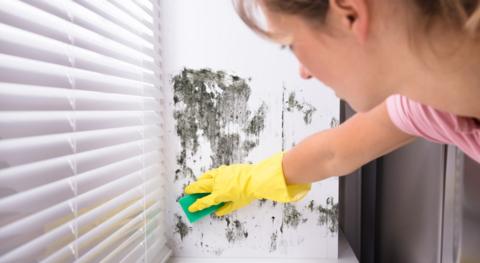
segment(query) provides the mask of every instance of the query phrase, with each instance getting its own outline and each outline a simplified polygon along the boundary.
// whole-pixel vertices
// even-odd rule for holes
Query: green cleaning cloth
[[[196,194],[186,195],[180,199],[178,201],[183,210],[187,217],[190,223],[193,223],[210,214],[214,212],[220,208],[223,204],[224,203],[221,203],[193,213],[188,211],[188,207],[192,204],[199,198],[206,196],[209,193],[199,193],[201,194]]]

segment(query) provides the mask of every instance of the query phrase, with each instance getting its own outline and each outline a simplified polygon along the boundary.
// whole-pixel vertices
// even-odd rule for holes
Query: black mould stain
[[[192,228],[188,226],[187,225],[183,219],[183,217],[177,214],[175,214],[176,220],[177,221],[175,225],[174,233],[178,234],[179,235],[181,240],[183,241],[184,237],[188,235],[191,230],[192,232]]]
[[[224,217],[218,216],[214,213],[212,213],[211,215],[210,213],[210,218],[214,221],[221,221],[225,220],[225,221],[229,222],[230,219],[229,216],[222,216]]]
[[[306,208],[310,210],[312,213],[315,209],[315,207],[314,200],[309,200],[311,201],[307,204]]]
[[[251,90],[247,80],[235,75],[228,74],[223,71],[214,71],[210,69],[183,69],[180,73],[172,78],[174,93],[174,117],[176,121],[176,131],[180,139],[182,151],[177,157],[178,169],[175,174],[174,181],[186,178],[196,178],[186,160],[197,153],[200,145],[199,138],[203,137],[209,142],[212,153],[210,157],[212,162],[212,168],[225,164],[238,163],[243,162],[248,153],[259,144],[259,136],[265,127],[265,119],[268,109],[264,102],[258,109],[251,111],[248,106]]]
[[[323,226],[327,226],[329,230],[332,234],[337,232],[338,230],[338,203],[335,203],[333,197],[328,197],[326,200],[326,205],[324,208],[321,204],[317,207],[317,211],[319,215],[318,220],[318,224]]]
[[[299,111],[303,113],[303,117],[305,124],[310,124],[312,121],[313,115],[316,111],[317,109],[312,105],[306,102],[301,103],[296,99],[296,95],[295,92],[291,92],[286,103],[287,105],[286,110],[290,112],[292,112],[295,110]]]
[[[312,121],[313,114],[316,110],[316,108],[310,104],[305,104],[309,107],[303,111],[304,115],[304,121],[306,124],[310,124]]]
[[[249,140],[245,140],[242,145],[243,151],[248,152],[249,152],[254,148],[257,146],[258,142]]]
[[[225,229],[225,234],[226,238],[229,243],[234,243],[241,240],[245,239],[248,237],[248,233],[245,228],[244,224],[242,224],[239,220],[235,220],[232,222],[228,221],[227,223],[227,227]]]
[[[337,118],[333,117],[332,118],[330,122],[330,126],[331,128],[335,128],[339,126],[339,122]]]
[[[277,232],[275,232],[271,234],[270,241],[270,247],[269,252],[274,252],[277,248],[277,240],[278,236]]]
[[[266,104],[262,102],[262,105],[257,110],[249,122],[247,127],[246,128],[246,133],[250,135],[254,135],[258,136],[263,129],[265,128],[265,121],[267,110],[268,109]]]
[[[307,210],[314,213],[318,213],[318,219],[317,224],[319,225],[326,226],[332,234],[338,232],[338,203],[335,203],[333,197],[328,197],[326,200],[326,205],[325,207],[321,205],[316,206],[314,200],[310,200],[305,207]]]
[[[283,216],[283,222],[287,227],[291,227],[296,228],[300,223],[304,223],[302,214],[300,213],[294,205],[288,203],[284,205]],[[281,232],[283,232],[283,223],[281,227]]]
[[[262,207],[267,201],[267,199],[259,199],[258,201],[259,207]]]

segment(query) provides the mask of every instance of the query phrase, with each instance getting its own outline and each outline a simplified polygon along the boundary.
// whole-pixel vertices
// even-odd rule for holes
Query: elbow
[[[327,177],[335,177],[348,175],[356,171],[362,165],[358,165],[355,161],[355,157],[349,157],[345,156],[338,152],[334,152],[331,156],[327,165],[327,169],[329,176]]]

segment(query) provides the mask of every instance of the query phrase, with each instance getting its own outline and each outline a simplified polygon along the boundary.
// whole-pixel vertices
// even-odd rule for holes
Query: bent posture
[[[256,164],[237,164],[221,167],[208,171],[195,182],[186,187],[185,193],[211,193],[197,201],[188,209],[193,212],[221,202],[227,203],[217,211],[217,215],[224,215],[247,205],[254,200],[262,198],[283,202],[299,201],[309,191],[311,183],[330,177],[348,174],[368,162],[410,142],[416,137],[422,137],[435,142],[454,144],[475,160],[480,162],[480,59],[480,47],[478,37],[480,17],[479,1],[451,0],[410,0],[406,1],[378,0],[235,0],[235,6],[240,16],[247,25],[261,35],[280,44],[289,46],[300,62],[300,75],[306,79],[314,77],[331,87],[339,97],[348,102],[358,113],[338,127],[317,133],[307,138],[287,152],[276,154]],[[261,15],[268,22],[264,25],[258,21],[263,21]]]

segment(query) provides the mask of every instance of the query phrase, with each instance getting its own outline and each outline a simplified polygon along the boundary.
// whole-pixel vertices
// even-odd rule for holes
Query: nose
[[[308,79],[312,78],[312,76],[310,72],[302,65],[300,65],[299,70],[300,77],[303,79]]]

